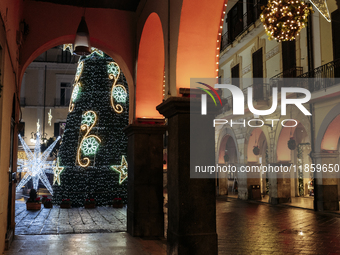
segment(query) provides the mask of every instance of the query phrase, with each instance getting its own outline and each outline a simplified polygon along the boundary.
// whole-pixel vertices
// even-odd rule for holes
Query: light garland
[[[114,80],[113,83],[111,91],[111,105],[115,112],[119,114],[123,112],[123,106],[120,104],[115,104],[115,102],[120,103],[124,103],[126,102],[127,92],[124,86],[120,85],[116,85],[117,82],[120,75],[120,69],[117,63],[113,62],[110,62],[107,66],[107,68],[109,79]]]
[[[22,138],[20,134],[18,136],[21,143],[28,159],[18,159],[17,163],[19,167],[18,166],[17,172],[26,172],[26,173],[18,185],[17,183],[16,191],[19,192],[24,185],[31,179],[33,180],[33,188],[37,190],[38,188],[39,180],[41,180],[44,185],[53,196],[53,190],[45,173],[53,173],[53,167],[55,167],[55,161],[47,161],[47,159],[60,138],[60,136],[42,153],[40,148],[40,135],[41,134],[37,133],[35,147],[33,154],[30,149]]]
[[[121,161],[121,165],[115,165],[111,166],[112,169],[119,173],[119,184],[123,184],[122,183],[128,176],[128,165],[124,155],[123,154]]]
[[[80,93],[80,89],[82,85],[81,84],[79,81],[78,83],[73,86],[73,90],[71,95],[71,99],[69,105],[69,112],[72,112],[74,109],[75,104],[74,104],[78,98]]]
[[[104,55],[103,51],[100,50],[94,47],[91,47],[91,54],[87,56],[87,58],[94,54],[95,53],[99,55],[101,57],[105,56]]]
[[[284,0],[273,0],[268,2],[268,5],[264,9],[260,17],[267,34],[269,38],[269,40],[274,39],[280,42],[285,41],[294,40],[299,34],[300,30],[306,26],[308,19],[308,15],[313,11],[312,7],[308,7],[304,2],[298,0],[294,1]]]
[[[76,72],[75,78],[75,82],[78,82],[83,70],[84,66],[84,65],[83,61],[79,61]]]
[[[82,151],[85,156],[94,155],[99,147],[99,143],[101,143],[101,139],[98,136],[94,135],[88,135],[96,123],[97,119],[97,114],[93,111],[87,111],[86,113],[82,115],[82,121],[81,130],[86,132],[82,139],[79,146],[77,154],[77,161],[80,166],[84,167],[88,167],[90,163],[90,158],[86,157],[82,159],[81,158]],[[85,161],[85,163],[82,162]]]

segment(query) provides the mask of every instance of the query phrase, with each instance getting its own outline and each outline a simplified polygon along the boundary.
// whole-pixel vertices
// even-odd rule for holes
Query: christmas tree
[[[72,92],[65,130],[58,155],[58,165],[54,168],[53,203],[60,204],[63,199],[70,199],[73,207],[83,206],[86,199],[95,199],[97,205],[108,205],[116,198],[120,198],[126,204],[127,194],[127,165],[126,161],[127,147],[127,138],[122,130],[128,125],[129,98],[127,82],[117,63],[111,58],[100,50],[92,48],[92,54],[80,58],[79,60]]]

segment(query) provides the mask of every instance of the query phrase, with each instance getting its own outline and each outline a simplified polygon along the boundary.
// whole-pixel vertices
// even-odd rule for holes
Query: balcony
[[[242,18],[238,19],[228,30],[228,26],[226,26],[227,31],[222,35],[221,42],[221,48],[220,46],[221,51],[224,51],[228,46],[232,44],[235,39],[240,35],[244,33],[251,25],[255,23],[256,20],[258,20],[262,11],[261,7],[267,4],[267,0],[259,0],[258,3],[252,6],[251,10],[243,14]]]
[[[250,86],[243,89],[244,98],[244,102],[246,106],[247,104],[248,88],[251,87],[253,88],[253,102],[257,102],[253,105],[259,104],[262,101],[268,101],[270,96],[271,96],[270,91],[271,93],[270,85],[271,84],[258,82],[259,83],[255,83]],[[226,98],[225,97],[223,104],[224,105],[220,113],[226,112],[233,109],[233,98],[234,97],[230,96]]]
[[[303,87],[307,89],[311,92],[319,91],[333,86],[339,84],[340,80],[340,59],[338,59],[321,66],[320,66],[309,72],[307,72],[297,77],[302,78],[313,78],[311,79],[305,79],[301,80],[300,87]]]
[[[271,87],[276,87],[279,89],[282,87],[288,87],[292,86],[292,84],[290,80],[282,79],[285,78],[296,78],[302,75],[303,71],[303,68],[301,67],[295,67],[284,71],[270,78],[270,83]]]

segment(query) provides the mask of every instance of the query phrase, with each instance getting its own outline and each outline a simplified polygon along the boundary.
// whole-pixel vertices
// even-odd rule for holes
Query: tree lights
[[[312,7],[308,7],[305,3],[301,1],[287,0],[273,0],[268,2],[268,5],[264,9],[260,17],[264,27],[269,37],[269,40],[274,39],[280,42],[285,41],[294,40],[299,34],[300,30],[306,26],[309,13],[313,12]]]
[[[115,61],[100,50],[92,50],[92,54],[80,58],[78,66],[78,78],[76,77],[71,98],[73,109],[68,114],[62,143],[59,152],[59,169],[55,169],[59,177],[55,175],[53,200],[54,204],[60,204],[63,199],[71,199],[73,207],[83,206],[85,200],[91,198],[95,199],[98,206],[111,204],[114,198],[120,197],[125,204],[127,199],[127,178],[121,179],[127,175],[127,165],[122,165],[122,157],[127,155],[127,138],[122,130],[128,125],[129,107],[128,86],[124,75]],[[114,111],[118,104],[121,106],[121,114]],[[122,172],[116,171],[112,166],[121,167]],[[115,109],[110,102],[114,102]]]

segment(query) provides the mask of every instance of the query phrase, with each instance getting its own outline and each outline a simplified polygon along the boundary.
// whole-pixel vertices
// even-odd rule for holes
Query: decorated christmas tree
[[[92,54],[79,59],[69,107],[65,130],[58,155],[58,164],[54,169],[53,202],[59,204],[64,199],[70,199],[73,206],[83,206],[86,199],[95,199],[97,205],[108,205],[116,198],[121,198],[125,203],[127,198],[127,165],[126,161],[127,147],[127,138],[122,130],[128,125],[129,98],[126,80],[117,63],[111,58],[100,50],[92,48]]]

